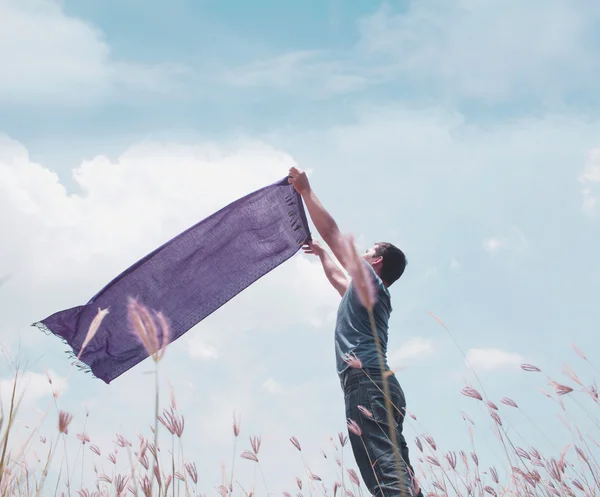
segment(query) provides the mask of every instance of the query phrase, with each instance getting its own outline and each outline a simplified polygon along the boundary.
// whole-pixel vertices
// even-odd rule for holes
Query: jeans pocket
[[[373,385],[367,388],[365,394],[366,392],[365,406],[370,412],[374,421],[379,424],[388,425],[387,406],[384,393],[377,386]],[[396,396],[390,395],[390,400],[389,407],[391,411],[393,419],[396,419],[395,413],[394,398]],[[393,425],[395,426],[398,424],[394,421]]]

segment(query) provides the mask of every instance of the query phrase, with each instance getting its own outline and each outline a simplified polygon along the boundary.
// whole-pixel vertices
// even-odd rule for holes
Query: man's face
[[[379,246],[375,245],[365,251],[365,254],[361,257],[365,260],[371,265],[373,266],[380,263],[383,259],[379,256],[376,256],[377,247]]]

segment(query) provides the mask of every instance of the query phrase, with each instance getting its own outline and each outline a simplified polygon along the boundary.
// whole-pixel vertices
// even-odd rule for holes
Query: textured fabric
[[[108,383],[146,358],[148,353],[128,326],[127,305],[130,297],[137,299],[142,304],[165,315],[171,326],[171,341],[175,340],[251,284],[294,255],[310,237],[309,230],[301,198],[286,179],[261,189],[234,202],[179,235],[142,259],[118,276],[86,304],[56,313],[34,325],[63,339],[71,347],[74,358],[78,356],[91,322],[100,308],[109,310],[94,338],[84,349],[80,359],[80,364],[99,378]]]
[[[356,462],[362,477],[370,493],[377,497],[414,497],[423,497],[422,491],[415,492],[416,482],[412,479],[415,474],[410,462],[408,448],[403,432],[404,413],[406,412],[406,403],[404,393],[395,375],[388,376],[396,440],[400,458],[400,468],[397,468],[393,445],[389,435],[389,426],[383,391],[383,377],[379,368],[366,370],[350,369],[341,377],[344,392],[346,417],[356,422],[362,431],[361,438],[349,430],[349,438]],[[372,417],[364,415],[359,407],[368,409]]]
[[[345,358],[349,354],[354,354],[361,360],[364,367],[380,367],[379,359],[367,309],[360,302],[355,285],[351,282],[340,303],[337,316],[334,340],[337,370],[340,376],[348,367]],[[388,337],[388,323],[392,309],[389,291],[370,265],[365,261],[361,261],[367,268],[369,276],[373,278],[376,288],[376,301],[373,312],[386,367],[387,363],[386,357]]]

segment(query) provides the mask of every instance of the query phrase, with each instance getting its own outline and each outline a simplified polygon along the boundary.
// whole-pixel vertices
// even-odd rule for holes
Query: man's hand
[[[320,243],[316,241],[312,241],[303,246],[302,248],[306,254],[310,254],[315,255],[320,257],[323,254],[324,250]]]
[[[347,290],[349,284],[348,280],[342,270],[337,265],[320,243],[316,241],[311,241],[302,247],[306,254],[313,254],[318,256],[321,262],[326,275],[329,281],[342,297]]]
[[[306,173],[292,166],[289,171],[289,183],[293,185],[295,189],[299,194],[303,195],[307,193],[311,190],[310,184]]]

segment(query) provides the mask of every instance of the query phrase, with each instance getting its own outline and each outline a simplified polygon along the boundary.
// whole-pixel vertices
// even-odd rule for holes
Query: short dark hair
[[[401,277],[407,264],[407,260],[404,252],[392,244],[387,242],[380,242],[375,244],[375,257],[383,257],[383,261],[379,277],[389,286],[390,286]]]

